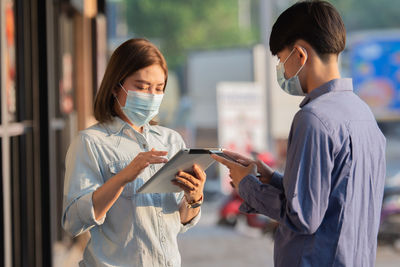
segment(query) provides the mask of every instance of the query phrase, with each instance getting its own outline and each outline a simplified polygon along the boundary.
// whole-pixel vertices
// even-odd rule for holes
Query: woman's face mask
[[[159,110],[164,94],[157,94],[145,93],[134,91],[128,91],[120,84],[118,85],[124,90],[127,95],[126,99],[125,106],[122,106],[116,97],[117,101],[126,117],[136,126],[140,127],[146,124],[158,114]]]
[[[286,79],[284,73],[285,75],[285,69],[284,65],[295,50],[295,48],[293,48],[293,49],[289,55],[285,60],[284,62],[279,62],[277,66],[276,65],[277,76],[277,80],[281,88],[287,93],[291,95],[300,96],[305,96],[305,94],[303,90],[302,89],[298,75],[300,71],[301,71],[305,64],[306,63],[304,63],[292,78]],[[304,51],[306,51],[305,48]],[[307,57],[307,52],[306,55]]]

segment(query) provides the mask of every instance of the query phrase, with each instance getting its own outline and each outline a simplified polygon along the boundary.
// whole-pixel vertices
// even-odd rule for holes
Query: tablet
[[[216,154],[224,157],[228,157],[221,151],[223,150],[217,148],[215,149],[183,149],[178,152],[160,169],[141,187],[138,189],[137,193],[160,193],[179,192],[183,190],[170,182],[175,178],[176,174],[180,171],[192,172],[194,170],[192,168],[195,163],[205,171],[215,160],[211,156],[211,154]]]

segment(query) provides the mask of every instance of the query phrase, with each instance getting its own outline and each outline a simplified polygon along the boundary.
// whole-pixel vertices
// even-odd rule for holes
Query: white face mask
[[[304,63],[292,78],[286,79],[284,75],[285,71],[284,65],[295,50],[295,48],[293,48],[293,49],[289,55],[284,62],[278,62],[280,63],[276,66],[277,76],[277,80],[281,88],[287,93],[291,95],[300,96],[305,96],[305,94],[303,90],[302,89],[298,76],[299,72],[301,71],[305,64],[306,63]],[[306,54],[306,61],[307,59],[307,52]],[[303,50],[306,52],[305,48]]]
[[[128,91],[120,84],[119,84],[124,91],[127,95],[125,106],[121,107],[123,106],[119,103],[117,96],[116,99],[126,117],[135,125],[140,127],[146,124],[158,114],[159,108],[163,98],[163,94],[154,94],[144,93],[133,91]]]

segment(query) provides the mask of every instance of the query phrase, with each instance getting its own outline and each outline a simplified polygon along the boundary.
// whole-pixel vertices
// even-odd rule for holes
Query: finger
[[[187,194],[189,194],[193,192],[194,191],[179,182],[175,181],[177,180],[172,180],[171,183],[177,186],[181,189]]]
[[[252,160],[251,159],[240,154],[235,152],[223,149],[223,153],[237,160],[241,160],[242,161],[247,162],[247,164],[251,164],[250,163]]]
[[[150,157],[152,158],[148,159],[148,163],[153,164],[160,163],[164,163],[168,162],[168,159],[163,157]]]
[[[256,162],[259,172],[265,175],[267,175],[273,173],[273,169],[268,165],[262,161],[261,160],[257,160]]]
[[[178,177],[179,177],[186,180],[192,184],[197,187],[198,186],[200,185],[200,180],[185,172],[177,172],[179,173],[175,176]]]
[[[246,161],[241,159],[239,159],[236,161],[244,166],[248,166],[250,164]]]
[[[233,162],[217,155],[216,154],[212,154],[211,157],[218,162],[228,167],[229,168],[230,168],[235,165],[237,164]]]
[[[151,155],[160,156],[164,156],[168,154],[168,152],[166,151],[157,151],[152,149],[151,151],[145,152]]]
[[[194,173],[197,179],[201,181],[204,181],[206,179],[206,175],[203,169],[199,167],[199,166],[195,164],[193,167]]]
[[[194,185],[188,181],[188,180],[179,176],[175,176],[177,177],[172,181],[175,182],[176,182],[178,186],[182,188],[183,189],[185,189],[181,186],[183,186],[188,190],[190,191],[194,191],[196,189],[195,185]]]

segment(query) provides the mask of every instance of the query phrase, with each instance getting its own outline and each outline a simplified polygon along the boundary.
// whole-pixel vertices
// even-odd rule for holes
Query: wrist
[[[188,200],[188,199],[185,195],[186,207],[189,208],[197,208],[201,206],[203,202],[203,195],[201,195],[200,198],[195,198],[192,200]]]
[[[131,177],[130,173],[127,169],[123,169],[120,173],[119,171],[119,180],[122,186],[124,186],[133,180]]]

